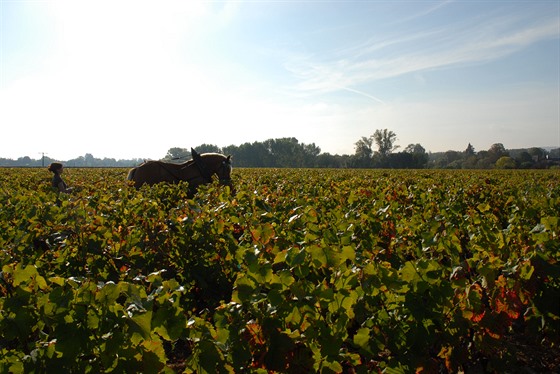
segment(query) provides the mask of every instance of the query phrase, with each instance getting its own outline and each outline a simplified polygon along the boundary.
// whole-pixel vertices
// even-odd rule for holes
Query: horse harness
[[[194,180],[203,177],[204,182],[211,183],[212,181],[212,173],[204,162],[200,156],[193,158],[194,164],[201,175],[188,178],[183,178],[177,174],[172,168],[168,167],[165,162],[159,162],[160,166],[172,176],[178,180],[185,180],[189,183]],[[216,172],[216,174],[220,177],[221,172],[225,167],[230,168],[231,164],[228,158],[222,162],[219,169],[220,173]],[[231,178],[220,178],[219,180],[221,184],[226,184],[231,182]],[[187,163],[187,165],[183,166],[180,170],[186,169],[192,165],[192,163]]]

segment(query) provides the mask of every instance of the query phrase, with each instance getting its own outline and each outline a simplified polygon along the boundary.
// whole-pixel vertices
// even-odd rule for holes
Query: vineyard
[[[233,169],[236,194],[215,184],[203,186],[193,198],[187,196],[186,184],[162,185],[136,190],[125,183],[126,169],[66,169],[64,180],[77,190],[68,196],[51,191],[50,174],[44,169],[2,169],[0,179],[0,373],[100,372],[187,373],[308,373],[393,373],[520,372],[552,372],[560,370],[560,174],[556,171],[418,171],[301,169]]]

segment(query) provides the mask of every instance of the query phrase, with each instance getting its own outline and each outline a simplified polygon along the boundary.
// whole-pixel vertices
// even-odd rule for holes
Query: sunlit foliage
[[[4,169],[0,177],[0,372],[280,372],[457,372],[473,368],[501,372],[516,368],[518,346],[511,341],[518,337],[546,351],[560,344],[560,239],[560,177],[552,171],[517,172],[513,171],[469,172],[300,169],[234,169],[235,196],[216,184],[204,186],[189,200],[185,184],[130,188],[125,181],[125,169],[68,169],[64,179],[77,190],[69,195],[52,192],[48,173],[42,169]]]

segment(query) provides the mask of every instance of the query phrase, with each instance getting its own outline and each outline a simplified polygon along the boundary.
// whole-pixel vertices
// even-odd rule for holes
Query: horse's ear
[[[228,155],[226,159],[228,163],[229,162],[231,161],[231,155]]]
[[[199,157],[199,155],[194,148],[191,148],[191,154],[193,158],[194,159],[198,157]]]
[[[205,167],[201,155],[192,148],[191,147],[191,151],[193,159],[200,169]]]

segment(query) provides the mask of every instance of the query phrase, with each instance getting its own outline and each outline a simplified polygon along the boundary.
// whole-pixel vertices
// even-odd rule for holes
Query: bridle
[[[231,184],[231,178],[232,166],[231,161],[229,155],[225,160],[221,162],[219,170],[216,174],[217,174],[219,178],[219,182],[226,185]],[[225,171],[223,170],[226,169]]]
[[[200,174],[200,176],[189,178],[186,180],[189,182],[196,179],[201,178],[207,183],[211,183],[213,174],[215,174],[218,176],[220,184],[224,184],[226,185],[231,183],[231,176],[230,178],[232,167],[229,155],[221,162],[219,167],[214,173],[210,171],[207,165],[201,157],[193,158],[194,163],[196,167]],[[182,170],[192,165],[190,162],[189,164],[184,166],[181,170]]]

